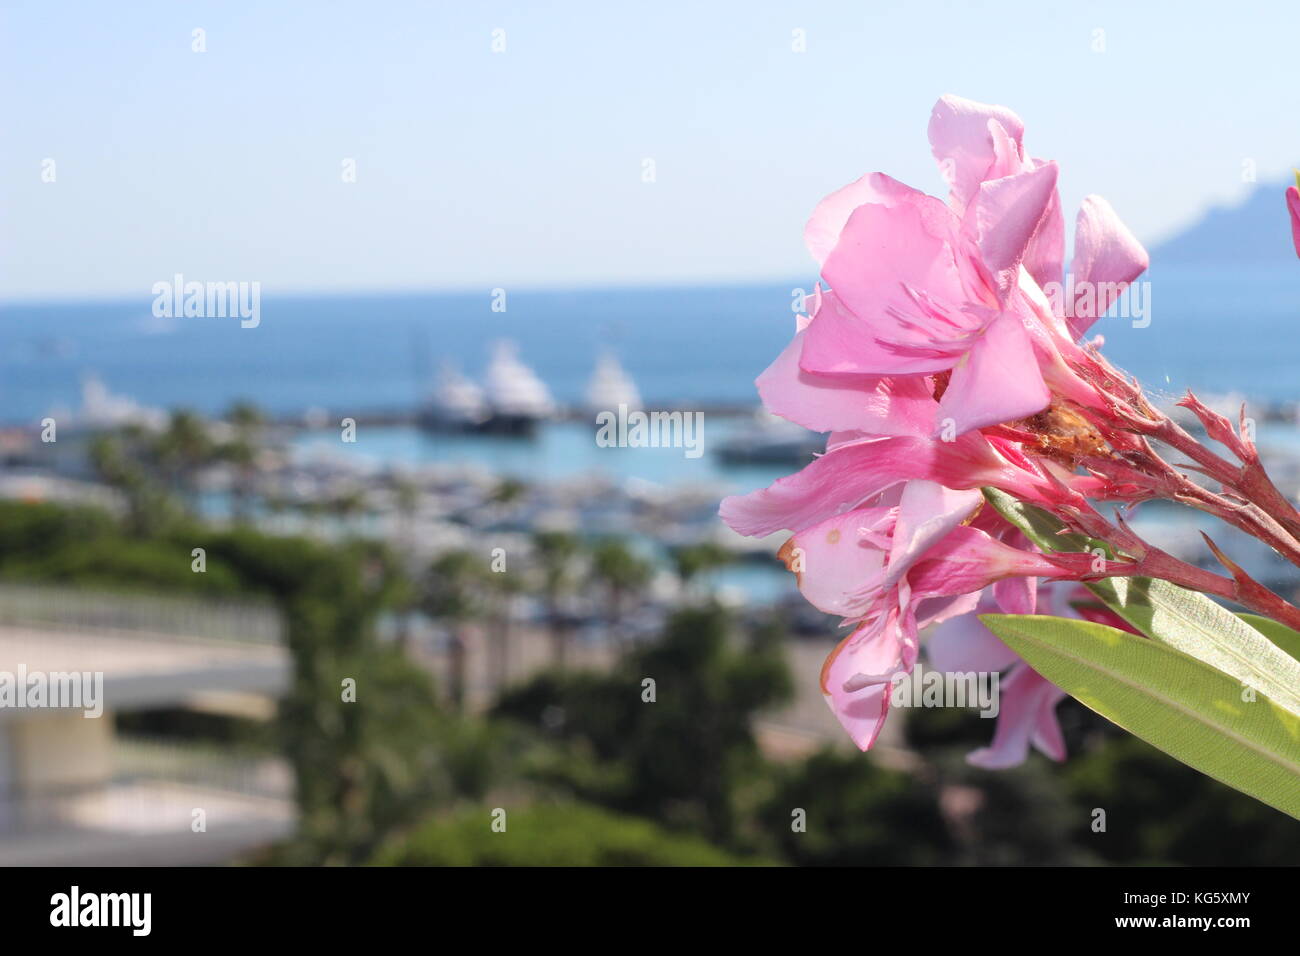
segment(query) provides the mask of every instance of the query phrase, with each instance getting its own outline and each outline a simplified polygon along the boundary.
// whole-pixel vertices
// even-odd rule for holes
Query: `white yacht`
[[[501,340],[494,344],[492,357],[485,377],[485,390],[490,416],[484,424],[484,430],[506,434],[531,434],[538,423],[555,416],[557,408],[549,390],[536,373],[518,358],[517,347],[513,341]]]
[[[640,394],[634,382],[611,351],[600,354],[586,391],[586,407],[590,412],[617,411],[622,404],[629,410],[639,410],[642,406]]]
[[[485,424],[491,415],[483,389],[465,376],[450,362],[443,362],[430,401],[421,414],[421,424],[433,430],[468,431],[476,430]]]
[[[72,416],[75,424],[92,430],[111,429],[131,425],[137,425],[156,430],[166,426],[167,414],[163,410],[146,406],[127,396],[112,393],[98,376],[90,372],[82,378],[82,408]]]

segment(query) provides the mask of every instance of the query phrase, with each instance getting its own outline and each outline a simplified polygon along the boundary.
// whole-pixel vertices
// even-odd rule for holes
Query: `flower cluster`
[[[1103,198],[1088,196],[1076,217],[1070,281],[1064,281],[1065,229],[1057,187],[1058,165],[1026,153],[1022,120],[1006,109],[946,96],[935,105],[928,128],[932,151],[951,190],[946,202],[875,172],[833,193],[817,205],[804,234],[823,277],[789,345],[755,383],[768,411],[829,436],[825,455],[768,488],[724,500],[720,515],[737,533],[756,536],[792,532],[780,553],[809,602],[853,627],[823,666],[822,689],[834,713],[862,750],[873,744],[889,711],[890,679],[915,667],[920,631],[935,624],[930,654],[937,665],[1007,672],[994,744],[971,758],[990,767],[1018,763],[1031,743],[1059,760],[1065,752],[1052,710],[1062,694],[1023,664],[973,617],[978,609],[1034,614],[1041,602],[1057,613],[1081,617],[1073,583],[1113,575],[1147,574],[1239,601],[1281,620],[1300,621],[1300,614],[1231,565],[1229,578],[1185,564],[1141,541],[1123,522],[1104,519],[1091,502],[1166,498],[1193,505],[1300,556],[1300,520],[1260,469],[1253,444],[1189,394],[1184,403],[1238,460],[1232,463],[1207,449],[1147,401],[1138,385],[1103,358],[1101,338],[1082,338],[1147,266],[1147,254]],[[1041,554],[983,500],[988,486],[1057,514],[1071,528],[1108,542],[1115,561],[1082,554]],[[1153,442],[1175,448],[1223,487],[1214,492],[1163,460]],[[1069,302],[1048,290],[1071,289]]]

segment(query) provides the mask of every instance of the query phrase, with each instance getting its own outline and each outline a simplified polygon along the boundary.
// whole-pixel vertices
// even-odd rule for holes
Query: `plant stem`
[[[1233,601],[1296,630],[1300,630],[1300,610],[1269,589],[1249,578],[1234,565],[1230,566],[1234,576],[1228,577],[1194,566],[1148,544],[1124,524],[1114,525],[1089,505],[1081,509],[1073,509],[1067,518],[1088,536],[1102,540],[1136,559],[1130,571],[1114,571],[1111,576],[1129,576],[1138,575],[1162,579],[1177,585]]]
[[[1169,418],[1165,416],[1151,436],[1189,457],[1226,490],[1255,506],[1275,523],[1276,529],[1290,539],[1292,548],[1278,548],[1294,563],[1299,563],[1291,554],[1300,552],[1300,513],[1275,486],[1257,458],[1237,466],[1213,452]]]

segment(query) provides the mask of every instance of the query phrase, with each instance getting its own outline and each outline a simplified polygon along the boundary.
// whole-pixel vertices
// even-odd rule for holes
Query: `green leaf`
[[[1163,580],[1144,578],[1116,578],[1092,583],[1087,586],[1122,617],[1140,631],[1222,671],[1243,685],[1253,687],[1293,713],[1300,716],[1300,661],[1285,652],[1261,632],[1203,594],[1182,588]]]
[[[1184,653],[1124,631],[1085,621],[1050,616],[982,615],[981,620],[1039,673],[1109,720],[1201,772],[1300,819],[1300,719],[1261,693],[1246,701],[1239,681]]]
[[[1113,611],[1139,631],[1220,670],[1243,685],[1255,688],[1292,713],[1300,716],[1300,660],[1285,651],[1265,634],[1205,595],[1162,580],[1135,576],[1090,582],[1086,586]],[[1103,544],[1077,533],[1060,533],[1065,525],[1052,514],[993,489],[985,489],[986,498],[1006,519],[1020,528],[1036,544],[1050,551],[1086,551]]]
[[[1044,509],[1024,502],[996,488],[986,487],[981,490],[986,499],[1007,520],[1022,530],[1031,541],[1045,551],[1066,552],[1084,552],[1100,546],[1109,554],[1112,550],[1104,543],[1080,534],[1066,531],[1064,522]]]
[[[1300,633],[1285,625],[1266,617],[1249,613],[1239,613],[1238,617],[1260,632],[1292,657],[1300,659]]]

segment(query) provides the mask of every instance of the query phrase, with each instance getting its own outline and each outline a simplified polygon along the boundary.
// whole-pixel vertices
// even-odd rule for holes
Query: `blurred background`
[[[944,92],[1009,106],[1025,119],[1028,150],[1060,161],[1066,216],[1087,193],[1105,195],[1153,254],[1141,315],[1099,321],[1108,354],[1166,403],[1189,388],[1231,415],[1246,401],[1270,468],[1287,494],[1300,492],[1297,368],[1300,277],[1281,194],[1299,157],[1300,92],[1290,74],[1298,15],[1284,4],[956,3],[664,3],[622,10],[595,3],[4,3],[0,6],[0,218],[0,670],[103,672],[106,714],[0,709],[0,864],[1276,864],[1300,857],[1295,822],[1171,760],[1067,700],[1059,708],[1072,758],[988,773],[963,762],[994,730],[972,710],[896,710],[877,749],[859,755],[820,699],[818,676],[838,623],[806,606],[774,554],[782,541],[739,539],[715,517],[721,496],[763,486],[805,464],[823,439],[759,413],[753,380],[785,345],[816,270],[801,246],[802,223],[821,196],[873,169],[943,195],[925,136],[930,107]],[[596,415],[621,407],[704,416],[698,449],[599,443]],[[1138,530],[1181,558],[1204,562],[1196,517],[1155,506],[1137,515]],[[1234,537],[1223,548],[1271,587],[1295,593],[1290,566]],[[188,283],[235,283],[249,312],[176,308]]]

